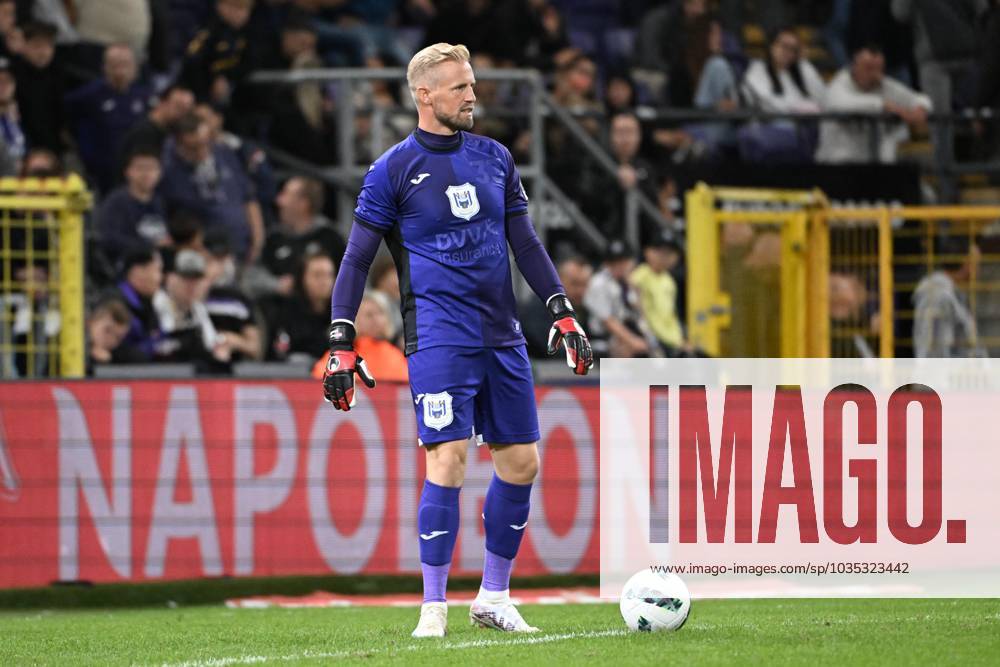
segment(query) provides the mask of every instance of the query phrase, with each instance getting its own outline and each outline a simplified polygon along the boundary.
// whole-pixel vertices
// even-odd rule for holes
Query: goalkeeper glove
[[[547,350],[550,356],[557,351],[560,341],[565,349],[567,364],[578,375],[586,375],[593,365],[593,354],[591,346],[585,332],[577,320],[575,312],[568,298],[563,294],[558,294],[549,299],[546,305],[553,318],[553,324],[549,332]]]
[[[371,375],[364,360],[354,351],[353,346],[356,333],[353,323],[347,320],[334,320],[329,326],[329,339],[330,355],[324,374],[323,382],[324,398],[338,409],[347,411],[356,404],[355,384],[354,373],[360,377],[367,387],[374,388],[377,382]]]

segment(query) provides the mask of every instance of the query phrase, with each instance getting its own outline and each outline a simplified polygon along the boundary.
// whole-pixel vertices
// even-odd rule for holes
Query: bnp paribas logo
[[[20,494],[21,485],[15,468],[7,446],[7,440],[5,427],[1,415],[0,418],[0,499],[12,502],[16,501]]]

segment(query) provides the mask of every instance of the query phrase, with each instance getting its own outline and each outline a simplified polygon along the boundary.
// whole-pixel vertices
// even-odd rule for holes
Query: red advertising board
[[[417,445],[412,398],[406,386],[381,385],[374,391],[364,391],[351,413],[338,412],[323,401],[314,381],[210,381],[151,381],[33,382],[0,384],[0,587],[45,585],[57,580],[126,581],[217,576],[254,576],[332,573],[405,573],[417,571],[416,508],[423,477],[423,453]],[[514,573],[518,575],[598,571],[598,389],[538,387],[542,469],[532,495],[532,516]],[[480,512],[492,470],[488,449],[471,447],[461,500],[462,526],[452,571],[471,575],[481,568],[484,539]]]

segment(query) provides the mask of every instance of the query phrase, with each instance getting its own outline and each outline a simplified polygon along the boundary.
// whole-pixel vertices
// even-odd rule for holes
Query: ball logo
[[[426,427],[435,429],[439,431],[453,422],[452,396],[447,392],[428,394],[423,395],[423,420]]]
[[[450,206],[453,215],[468,221],[480,211],[480,205],[477,196],[475,186],[467,182],[457,186],[449,186],[446,191]]]

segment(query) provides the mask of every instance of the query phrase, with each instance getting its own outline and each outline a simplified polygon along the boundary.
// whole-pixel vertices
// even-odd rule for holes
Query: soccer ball
[[[674,574],[654,572],[648,568],[632,576],[624,586],[620,601],[620,610],[626,624],[630,630],[647,632],[679,630],[687,620],[691,606],[690,594],[684,582]]]

